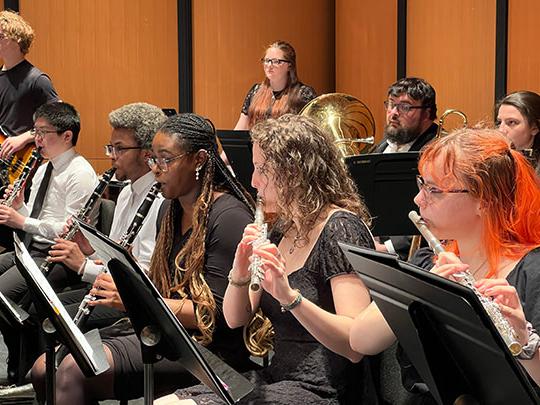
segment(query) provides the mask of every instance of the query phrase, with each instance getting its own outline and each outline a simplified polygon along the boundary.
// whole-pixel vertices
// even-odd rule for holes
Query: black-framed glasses
[[[385,102],[384,100],[384,105],[387,111],[391,111],[395,107],[399,113],[406,114],[410,112],[411,110],[416,109],[426,109],[431,107],[426,105],[419,106],[415,106],[408,103],[395,103],[390,100],[386,100]]]
[[[109,144],[108,144],[104,146],[105,151],[105,155],[109,157],[121,155],[124,151],[129,150],[134,150],[141,149],[143,148],[139,146],[125,147],[120,146],[116,146]]]
[[[64,131],[62,131],[49,129],[43,128],[35,128],[35,127],[31,129],[30,132],[33,137],[38,137],[43,138],[46,134],[50,133],[54,133],[58,134],[62,132]]]
[[[279,66],[283,64],[284,63],[290,63],[288,60],[275,58],[261,58],[261,62],[263,65],[270,66]]]
[[[430,198],[435,195],[445,194],[450,193],[450,194],[465,193],[469,193],[469,190],[463,189],[446,189],[444,190],[437,187],[426,184],[426,183],[422,176],[416,175],[416,180],[419,191],[424,191],[427,197]]]
[[[169,164],[172,162],[177,160],[183,157],[189,153],[182,153],[182,154],[168,158],[159,157],[148,157],[146,160],[147,165],[152,169],[153,169],[157,166],[162,172],[167,172],[169,168]]]

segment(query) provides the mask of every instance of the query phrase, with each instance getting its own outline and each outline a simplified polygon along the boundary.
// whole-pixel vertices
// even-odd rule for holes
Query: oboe
[[[159,192],[161,184],[156,182],[151,188],[144,200],[139,207],[130,225],[120,239],[119,244],[126,249],[132,245],[137,235],[140,230],[147,215],[151,207]],[[81,328],[83,327],[90,315],[94,307],[88,306],[89,302],[96,300],[96,297],[88,292],[83,299],[74,318],[75,324]]]
[[[263,201],[261,196],[257,196],[256,208],[254,222],[260,228],[260,236],[253,242],[252,247],[255,248],[261,245],[267,241],[267,225],[264,221],[264,208]],[[262,269],[262,259],[254,253],[249,268],[251,276],[250,285],[250,289],[257,292],[260,288],[260,284],[264,278],[264,273]]]
[[[14,183],[11,192],[8,197],[0,201],[0,204],[9,207],[11,207],[15,199],[19,193],[24,187],[28,179],[34,168],[38,166],[42,161],[43,159],[37,147],[33,151],[27,163],[24,167],[20,175]]]
[[[502,338],[512,354],[517,357],[521,352],[522,348],[516,337],[516,333],[511,325],[501,312],[499,307],[492,299],[481,294],[475,286],[475,280],[471,273],[467,271],[455,273],[454,276],[459,284],[469,288],[475,293],[486,312],[492,320]],[[440,242],[429,229],[423,219],[415,211],[411,211],[408,215],[410,219],[420,232],[436,255],[445,251]]]
[[[78,220],[85,222],[89,219],[93,211],[100,199],[107,186],[111,180],[117,168],[114,167],[104,172],[98,184],[85,204],[77,213],[75,216]],[[67,240],[71,240],[75,235],[79,229],[77,224],[74,220],[68,227],[67,231],[60,235],[60,238]],[[48,274],[52,263],[48,261],[44,261],[40,267],[43,274]]]

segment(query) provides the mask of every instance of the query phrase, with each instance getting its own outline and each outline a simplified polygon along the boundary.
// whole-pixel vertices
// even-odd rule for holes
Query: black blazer
[[[424,146],[432,140],[433,140],[436,134],[438,129],[438,124],[433,123],[428,129],[418,136],[412,145],[409,151],[419,151]],[[388,145],[386,137],[380,144],[376,146],[376,147],[372,153],[383,153]]]

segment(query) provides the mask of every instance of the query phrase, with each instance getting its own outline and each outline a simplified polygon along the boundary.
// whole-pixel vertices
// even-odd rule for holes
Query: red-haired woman
[[[261,61],[265,72],[264,82],[253,85],[249,91],[244,101],[239,119],[234,130],[248,130],[256,123],[267,118],[276,118],[286,113],[298,113],[306,103],[316,97],[315,89],[301,83],[298,78],[296,66],[296,53],[294,49],[289,43],[282,41],[277,41],[268,46]]]
[[[422,217],[437,239],[452,241],[445,247],[448,251],[438,256],[432,271],[444,277],[452,279],[454,273],[468,269],[487,296],[498,293],[490,290],[491,284],[508,283],[515,287],[523,304],[524,315],[536,329],[540,328],[540,248],[540,187],[533,169],[522,154],[512,149],[503,135],[494,130],[484,129],[462,129],[431,144],[423,151],[419,165],[421,175],[418,179],[419,192],[415,198]],[[372,303],[354,322],[350,336],[351,347],[363,354],[376,354],[391,345],[395,337],[376,305]],[[404,382],[412,388],[418,376],[405,372]],[[412,370],[404,367],[402,371]]]

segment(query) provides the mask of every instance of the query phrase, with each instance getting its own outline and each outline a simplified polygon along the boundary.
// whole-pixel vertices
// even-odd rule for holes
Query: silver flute
[[[516,333],[511,325],[501,312],[499,306],[492,299],[481,294],[475,286],[475,280],[472,274],[467,271],[456,273],[454,275],[458,283],[473,290],[488,315],[492,320],[496,328],[513,356],[518,356],[522,350],[522,345],[518,342]],[[445,251],[442,245],[429,229],[423,219],[415,211],[411,211],[408,215],[409,218],[417,228],[422,235],[426,240],[433,251],[437,255]]]
[[[264,204],[261,196],[257,196],[256,208],[255,213],[254,223],[259,227],[260,231],[259,237],[253,242],[252,247],[255,248],[264,244],[267,240],[267,224],[265,223],[264,212]],[[250,285],[250,289],[254,291],[259,291],[261,282],[264,278],[264,272],[262,268],[262,259],[254,253],[251,258],[251,263],[249,267],[251,276]]]

